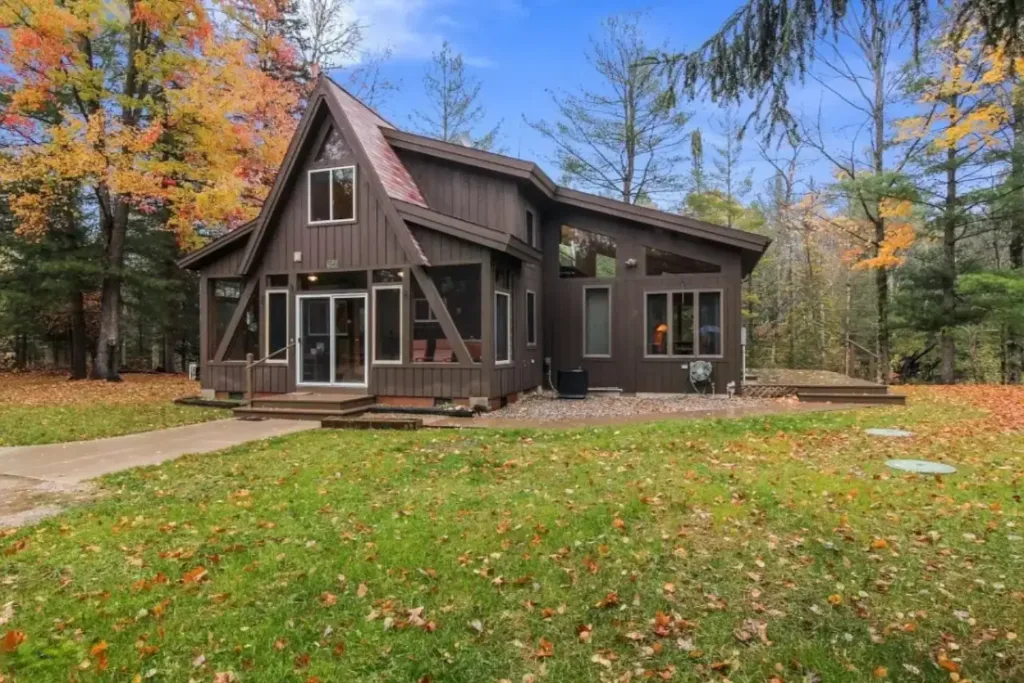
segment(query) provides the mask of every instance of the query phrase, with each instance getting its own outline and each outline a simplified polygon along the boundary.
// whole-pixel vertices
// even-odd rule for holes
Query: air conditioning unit
[[[586,399],[589,386],[589,375],[587,370],[581,368],[573,370],[559,370],[557,374],[558,381],[557,386],[559,398],[574,399]]]

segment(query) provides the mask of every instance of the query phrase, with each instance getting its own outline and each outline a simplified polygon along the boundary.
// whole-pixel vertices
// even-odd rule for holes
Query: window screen
[[[401,362],[402,333],[401,316],[401,305],[402,291],[400,286],[374,289],[375,325],[374,360],[378,362]]]

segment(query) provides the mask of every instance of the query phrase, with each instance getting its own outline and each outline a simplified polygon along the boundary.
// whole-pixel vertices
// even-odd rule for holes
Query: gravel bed
[[[684,394],[674,395],[658,395],[620,396],[592,395],[585,399],[559,399],[552,391],[539,394],[528,394],[515,403],[482,416],[488,417],[529,421],[554,421],[572,419],[631,416],[635,415],[680,413],[694,411],[721,410],[733,408],[746,408],[773,405],[774,401],[767,399],[743,398],[735,397],[730,399],[723,395],[715,396],[705,396]]]

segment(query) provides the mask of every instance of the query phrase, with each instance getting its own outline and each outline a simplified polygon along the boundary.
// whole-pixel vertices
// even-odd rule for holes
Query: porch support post
[[[485,253],[481,267],[482,318],[481,322],[482,352],[482,394],[485,398],[490,399],[495,357],[494,330],[495,326],[494,309],[494,272],[491,252],[489,250]]]
[[[447,339],[451,345],[460,364],[464,366],[473,366],[473,360],[450,315],[432,279],[421,266],[411,266],[410,269],[417,281],[437,319]]]
[[[258,277],[250,277],[246,284],[240,297],[238,305],[234,311],[227,327],[223,338],[220,342],[214,356],[214,361],[218,362],[222,361],[248,306],[252,297],[257,289]]]
[[[207,276],[201,274],[199,290],[200,296],[199,304],[200,326],[200,372],[203,380],[205,381],[207,372],[206,367],[210,359],[209,352],[213,330],[211,328],[210,307],[209,303],[210,293],[210,283]]]

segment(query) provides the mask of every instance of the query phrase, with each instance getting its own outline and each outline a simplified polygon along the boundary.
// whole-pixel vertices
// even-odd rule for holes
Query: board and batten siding
[[[354,155],[328,163],[312,163],[315,152],[310,150],[307,161],[296,175],[286,193],[281,207],[268,226],[269,238],[262,254],[258,255],[263,273],[314,272],[329,270],[399,267],[409,262],[380,203],[385,200],[370,185],[367,175],[362,168],[356,167],[356,221],[350,222],[316,225],[310,225],[308,218],[308,172],[313,169],[355,165]],[[329,260],[337,264],[328,269]],[[296,252],[300,253],[300,261],[295,259]]]
[[[432,210],[525,239],[525,220],[520,189],[514,180],[484,171],[459,166],[413,152],[397,150],[400,158],[416,182]]]
[[[742,364],[740,339],[741,319],[741,266],[739,253],[728,248],[657,229],[615,220],[582,211],[566,211],[546,217],[542,230],[542,244],[546,311],[544,315],[545,353],[553,359],[553,373],[582,367],[588,371],[590,387],[618,388],[628,392],[688,393],[693,391],[689,381],[689,371],[680,367],[692,360],[705,359],[712,363],[716,391],[723,392],[729,381],[739,382]],[[645,293],[656,290],[722,290],[722,337],[723,353],[721,357],[693,357],[645,358]],[[612,237],[616,243],[616,276],[612,278],[560,278],[559,273],[559,244],[562,224]],[[583,358],[583,296],[586,287],[611,287],[611,358]],[[647,247],[678,253],[719,265],[722,273],[647,277],[644,271]]]

